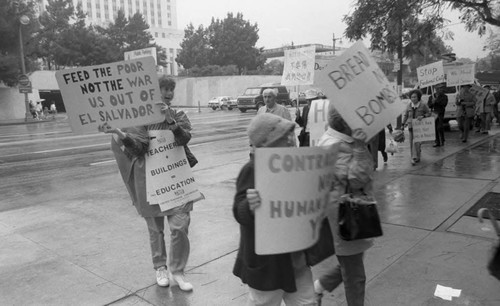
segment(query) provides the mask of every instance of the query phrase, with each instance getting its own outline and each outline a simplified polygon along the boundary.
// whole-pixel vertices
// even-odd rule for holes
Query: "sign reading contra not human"
[[[365,132],[367,141],[373,137],[389,123],[399,116],[405,107],[384,74],[361,41],[359,41],[341,55],[330,61],[322,63],[321,68],[315,71],[315,86],[320,87],[348,125],[353,129],[361,129]]]
[[[72,129],[76,133],[88,133],[97,132],[97,126],[107,121],[111,126],[120,128],[161,122],[164,118],[159,107],[154,101],[160,101],[161,95],[153,57],[147,57],[128,61],[56,71],[56,76],[66,108]]]

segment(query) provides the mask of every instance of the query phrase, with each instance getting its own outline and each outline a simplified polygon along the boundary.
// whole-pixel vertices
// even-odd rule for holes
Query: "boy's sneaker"
[[[319,280],[315,280],[314,283],[315,301],[316,302],[318,306],[321,306],[322,296],[323,298],[323,293],[325,290],[322,286]]]
[[[156,279],[158,286],[164,287],[168,287],[169,285],[169,281],[167,269],[164,265],[156,270]]]
[[[184,280],[184,275],[180,273],[178,273],[174,274],[170,273],[170,278],[173,286],[177,284],[182,291],[191,291],[194,289],[193,288],[192,284]]]

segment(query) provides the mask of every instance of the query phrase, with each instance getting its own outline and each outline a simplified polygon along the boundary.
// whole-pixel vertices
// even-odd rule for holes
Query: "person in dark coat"
[[[445,141],[444,134],[444,122],[445,110],[448,103],[448,98],[444,91],[445,84],[440,84],[436,86],[436,92],[433,96],[429,96],[427,105],[432,111],[435,115],[435,143],[433,147],[443,146]]]
[[[308,121],[308,116],[312,101],[319,98],[318,92],[314,89],[310,89],[305,91],[305,97],[307,104],[303,108],[302,115],[297,107],[295,122],[302,128],[300,133],[298,137],[299,141],[299,146],[302,147],[306,146],[310,146],[310,135],[308,125],[307,127]]]
[[[255,182],[253,153],[249,162],[243,166],[238,176],[236,184],[236,192],[233,205],[233,214],[240,227],[240,240],[238,252],[232,273],[248,286],[249,293],[247,305],[281,305],[282,300],[287,305],[315,305],[315,296],[313,288],[312,275],[310,267],[313,263],[307,263],[306,251],[269,255],[259,255],[255,253],[255,239],[254,210],[261,205],[259,193],[255,188]],[[273,114],[265,113],[256,116],[251,122],[248,128],[250,143],[253,148],[264,147],[286,147],[293,146],[293,132],[296,124]]]

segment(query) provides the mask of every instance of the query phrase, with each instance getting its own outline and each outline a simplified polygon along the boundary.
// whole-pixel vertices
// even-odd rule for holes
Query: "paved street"
[[[204,109],[201,113],[191,109],[189,115],[195,130],[190,147],[200,162],[193,170],[206,200],[195,204],[189,233],[192,243],[192,252],[188,264],[187,276],[196,289],[191,293],[181,292],[177,287],[161,288],[156,285],[152,267],[146,225],[133,208],[109,149],[109,135],[76,136],[72,134],[63,116],[52,122],[0,126],[0,239],[0,305],[222,305],[245,305],[247,289],[231,273],[239,238],[238,226],[232,215],[231,208],[236,175],[248,158],[248,142],[244,130],[256,112],[215,111]],[[425,305],[500,305],[500,283],[488,274],[485,266],[494,235],[489,223],[479,224],[475,218],[462,215],[487,192],[500,192],[500,127],[495,125],[490,135],[473,134],[467,144],[460,143],[456,127],[446,134],[446,146],[438,148],[423,144],[422,162],[411,167],[407,140],[385,165],[380,157],[375,182],[384,234],[366,254],[365,261],[368,279],[366,305],[374,306]],[[461,289],[460,296],[449,301],[433,296],[437,285]],[[343,289],[339,288],[325,297],[323,305],[345,305]],[[327,266],[335,263],[334,257],[313,268],[316,276]]]

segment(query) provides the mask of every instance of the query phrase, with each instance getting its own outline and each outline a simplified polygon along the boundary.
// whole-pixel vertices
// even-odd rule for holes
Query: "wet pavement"
[[[239,238],[238,226],[232,216],[231,208],[236,175],[248,157],[248,143],[244,136],[223,142],[196,144],[192,150],[200,161],[194,172],[207,200],[197,204],[192,214],[190,233],[192,252],[188,263],[187,276],[194,286],[192,293],[181,292],[178,287],[160,288],[155,284],[145,224],[132,207],[115,165],[110,163],[94,166],[82,165],[77,168],[54,170],[43,188],[37,189],[34,183],[18,183],[14,169],[6,178],[3,174],[0,185],[0,273],[0,305],[220,305],[246,305],[246,287],[231,273]],[[472,134],[467,144],[460,142],[456,127],[446,134],[446,146],[434,149],[431,144],[423,144],[422,161],[414,167],[410,163],[408,140],[399,146],[400,152],[395,153],[385,165],[380,155],[375,181],[375,188],[385,235],[375,240],[375,245],[366,252],[365,261],[368,282],[366,304],[372,306],[427,305],[500,305],[500,283],[487,273],[486,264],[495,235],[489,223],[479,224],[477,219],[462,215],[487,192],[500,192],[500,126],[494,125],[490,135]],[[460,296],[448,301],[433,295],[437,285],[461,289]],[[345,305],[343,289],[339,288],[323,298],[323,305]],[[314,274],[318,275],[337,260],[333,257],[313,268]],[[0,171],[5,172],[9,163],[0,164]],[[37,179],[43,178],[43,173],[36,172]],[[30,162],[23,162],[24,167],[30,167]]]

